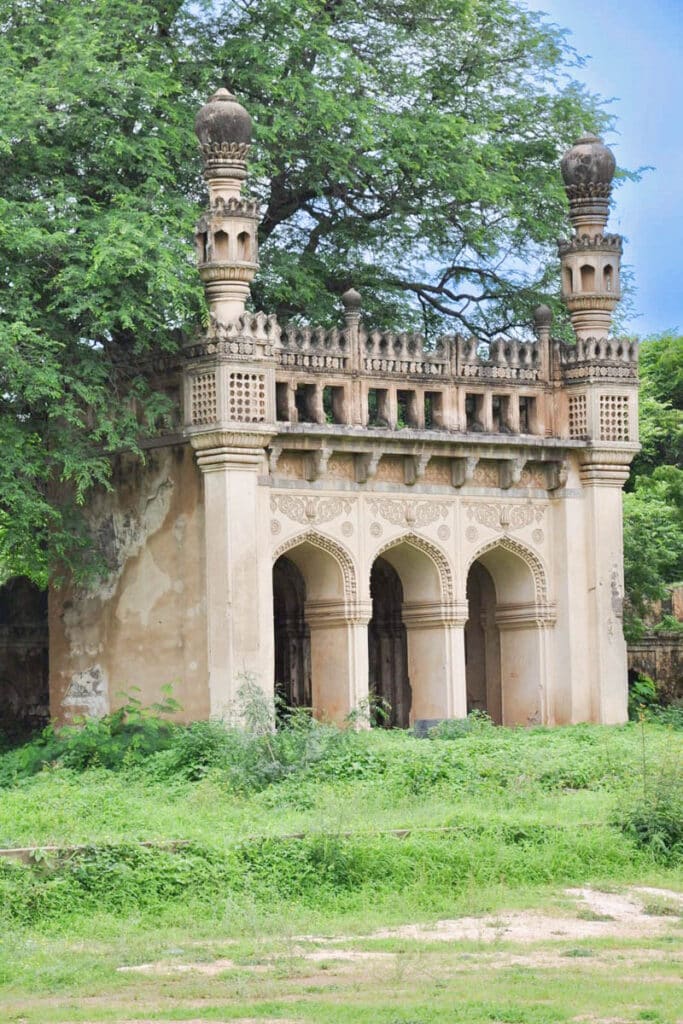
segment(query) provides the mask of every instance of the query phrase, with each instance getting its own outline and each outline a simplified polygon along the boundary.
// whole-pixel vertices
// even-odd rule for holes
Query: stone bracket
[[[512,459],[506,459],[501,461],[499,467],[499,479],[501,488],[506,490],[519,483],[527,461],[526,457],[522,456],[518,456]]]
[[[355,479],[357,483],[366,483],[375,477],[383,453],[379,445],[376,450],[372,452],[355,454],[354,461]]]
[[[472,480],[475,471],[479,460],[479,456],[468,456],[466,457],[459,457],[451,459],[451,482],[454,487],[459,488],[465,484]]]
[[[406,485],[413,485],[423,478],[428,464],[431,458],[431,453],[423,454],[410,455],[404,456],[404,481]]]
[[[329,460],[333,453],[333,449],[324,445],[319,449],[310,452],[306,461],[305,478],[308,482],[313,482],[317,480],[325,474]]]
[[[547,467],[547,490],[552,491],[557,490],[562,488],[566,485],[568,477],[568,461],[566,459],[548,462]]]
[[[268,460],[269,472],[271,475],[275,474],[278,462],[284,448],[284,444],[272,444],[269,450]]]

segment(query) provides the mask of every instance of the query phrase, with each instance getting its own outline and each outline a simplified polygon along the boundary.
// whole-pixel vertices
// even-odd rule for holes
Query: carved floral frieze
[[[450,510],[447,502],[402,500],[398,499],[383,498],[371,500],[368,504],[373,515],[380,517],[392,524],[398,526],[425,527],[439,520],[446,519]]]
[[[293,521],[304,524],[309,523],[323,524],[334,520],[342,515],[350,516],[357,499],[332,496],[316,496],[289,494],[279,494],[271,496],[270,503],[271,513],[279,512]]]
[[[466,502],[466,509],[469,520],[498,532],[511,532],[525,528],[543,520],[547,505],[527,503],[523,504],[517,504],[497,502]]]

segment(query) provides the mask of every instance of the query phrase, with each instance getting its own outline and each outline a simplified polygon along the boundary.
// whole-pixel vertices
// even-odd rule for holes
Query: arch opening
[[[214,233],[213,242],[213,262],[226,262],[229,257],[229,241],[228,234],[222,230],[218,230]]]
[[[311,668],[310,631],[305,616],[306,587],[302,573],[289,558],[282,556],[273,565],[273,609],[275,665],[275,694],[286,707],[299,708],[311,706]]]
[[[249,261],[251,258],[251,241],[249,233],[245,231],[238,233],[237,240],[237,247],[238,259],[242,261]]]
[[[496,724],[502,724],[500,636],[496,620],[496,594],[494,582],[488,570],[476,560],[469,569],[466,590],[468,606],[468,617],[465,629],[465,656],[467,699],[467,712],[478,711],[486,712]]]
[[[275,687],[291,699],[292,705],[310,707],[316,717],[329,719],[341,724],[367,693],[367,675],[363,680],[358,676],[359,659],[353,656],[358,644],[353,632],[360,627],[353,613],[356,589],[355,571],[349,555],[335,542],[311,532],[292,545],[278,551],[273,572],[273,611],[275,638]]]
[[[537,557],[512,541],[503,540],[480,552],[470,567],[467,582],[468,620],[466,626],[466,674],[468,710],[483,707],[494,721],[507,725],[530,725],[549,721],[545,626],[550,620],[547,603],[547,588],[541,564]]]
[[[449,603],[452,587],[449,567],[443,554],[421,538],[411,535],[392,542],[376,553],[371,572],[371,592],[373,599],[373,619],[369,633],[369,670],[376,688],[379,674],[381,693],[392,704],[389,723],[401,727],[421,722],[433,722],[454,716],[456,681],[454,668],[455,644]],[[377,661],[377,626],[382,614],[391,624],[383,630],[387,664],[384,678]]]
[[[412,695],[408,674],[407,631],[402,617],[403,599],[403,589],[399,574],[384,558],[378,557],[371,568],[370,587],[372,603],[372,616],[368,629],[369,691],[381,700],[386,716],[381,718],[377,723],[389,727],[407,728],[409,724]]]
[[[591,292],[595,291],[595,283],[596,275],[595,268],[589,264],[585,264],[580,267],[581,288],[583,292]]]
[[[48,625],[47,608],[47,594],[24,577],[9,579],[0,589],[0,732],[12,738],[22,739],[36,729],[44,727],[49,721]]]

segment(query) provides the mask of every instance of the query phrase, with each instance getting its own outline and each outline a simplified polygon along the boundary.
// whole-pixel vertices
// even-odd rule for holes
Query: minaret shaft
[[[198,223],[196,237],[198,266],[211,316],[212,329],[236,323],[244,313],[252,281],[258,268],[258,246],[257,231],[259,219],[256,204],[242,197],[241,190],[247,175],[247,159],[251,142],[251,120],[247,112],[226,89],[218,89],[199,113],[195,125],[204,161],[204,176],[208,186],[209,207]]]
[[[565,155],[562,161],[562,171],[570,208],[570,218],[574,231],[570,240],[559,243],[562,268],[562,297],[569,310],[575,334],[579,339],[607,337],[610,333],[612,313],[620,299],[620,262],[623,241],[620,236],[606,233],[612,182],[616,164],[612,152],[596,136],[586,136],[578,141]]]

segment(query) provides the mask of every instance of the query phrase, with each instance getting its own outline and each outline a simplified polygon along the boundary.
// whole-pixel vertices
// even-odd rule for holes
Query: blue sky
[[[644,335],[671,329],[683,330],[683,0],[527,0],[527,8],[546,12],[550,20],[571,31],[568,41],[581,55],[591,57],[585,66],[576,70],[575,77],[606,98],[614,98],[609,108],[617,117],[616,131],[605,136],[620,164],[632,169],[651,164],[655,170],[645,171],[640,182],[623,184],[616,193],[616,205],[610,220],[610,229],[626,236],[624,261],[634,272],[636,314],[625,327],[629,332]]]

